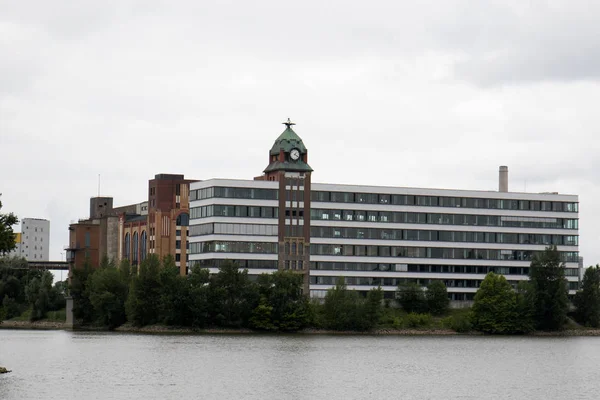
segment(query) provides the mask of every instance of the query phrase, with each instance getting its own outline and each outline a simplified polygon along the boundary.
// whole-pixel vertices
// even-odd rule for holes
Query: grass
[[[66,322],[66,311],[63,307],[63,309],[55,311],[49,311],[46,317],[40,321],[59,322]],[[19,316],[9,319],[12,321],[30,321],[31,314],[31,310],[30,308],[25,311]]]

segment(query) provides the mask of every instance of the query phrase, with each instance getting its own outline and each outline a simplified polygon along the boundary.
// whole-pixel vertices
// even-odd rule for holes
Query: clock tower
[[[269,153],[269,163],[264,171],[264,175],[257,178],[259,180],[275,181],[279,182],[278,193],[278,269],[294,271],[303,275],[303,290],[305,295],[309,296],[310,244],[310,221],[311,177],[312,169],[308,164],[308,152],[301,139],[291,127],[295,124],[288,119],[284,124],[286,128],[282,134],[277,138]]]

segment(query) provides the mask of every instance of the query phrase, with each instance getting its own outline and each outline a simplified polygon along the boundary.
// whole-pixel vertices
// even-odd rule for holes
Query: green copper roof
[[[295,172],[312,172],[313,170],[309,165],[301,161],[291,162],[283,162],[275,161],[270,164],[264,171],[266,173],[280,170],[284,171]]]
[[[306,148],[303,143],[301,138],[294,132],[290,125],[288,125],[284,131],[276,140],[270,151],[270,155],[278,155],[282,148],[286,153],[290,151],[294,148],[297,148],[303,155],[306,151]]]

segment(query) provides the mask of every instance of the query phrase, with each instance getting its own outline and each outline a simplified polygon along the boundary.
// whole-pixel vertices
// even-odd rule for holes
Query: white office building
[[[577,289],[579,278],[578,229],[578,196],[552,193],[520,193],[508,191],[508,169],[500,167],[499,191],[477,191],[310,183],[312,169],[308,166],[307,150],[288,122],[286,131],[278,138],[269,154],[269,164],[263,175],[252,180],[211,179],[190,184],[190,238],[189,257],[191,265],[200,265],[215,273],[225,260],[233,260],[254,275],[286,268],[305,275],[305,288],[314,297],[323,297],[327,289],[333,287],[339,277],[344,277],[349,288],[364,291],[381,286],[390,299],[400,283],[414,282],[425,285],[436,279],[444,282],[452,299],[458,301],[471,300],[487,273],[491,271],[504,275],[513,285],[527,279],[532,256],[551,245],[556,245],[565,264],[571,295]]]

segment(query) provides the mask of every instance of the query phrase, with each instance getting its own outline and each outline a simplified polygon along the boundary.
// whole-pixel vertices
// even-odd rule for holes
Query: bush
[[[463,333],[471,331],[472,329],[471,317],[469,313],[463,313],[457,314],[442,319],[442,324],[445,328],[453,330],[459,333]]]
[[[409,313],[404,319],[405,327],[409,328],[413,328],[430,327],[433,320],[431,315],[429,314]]]

